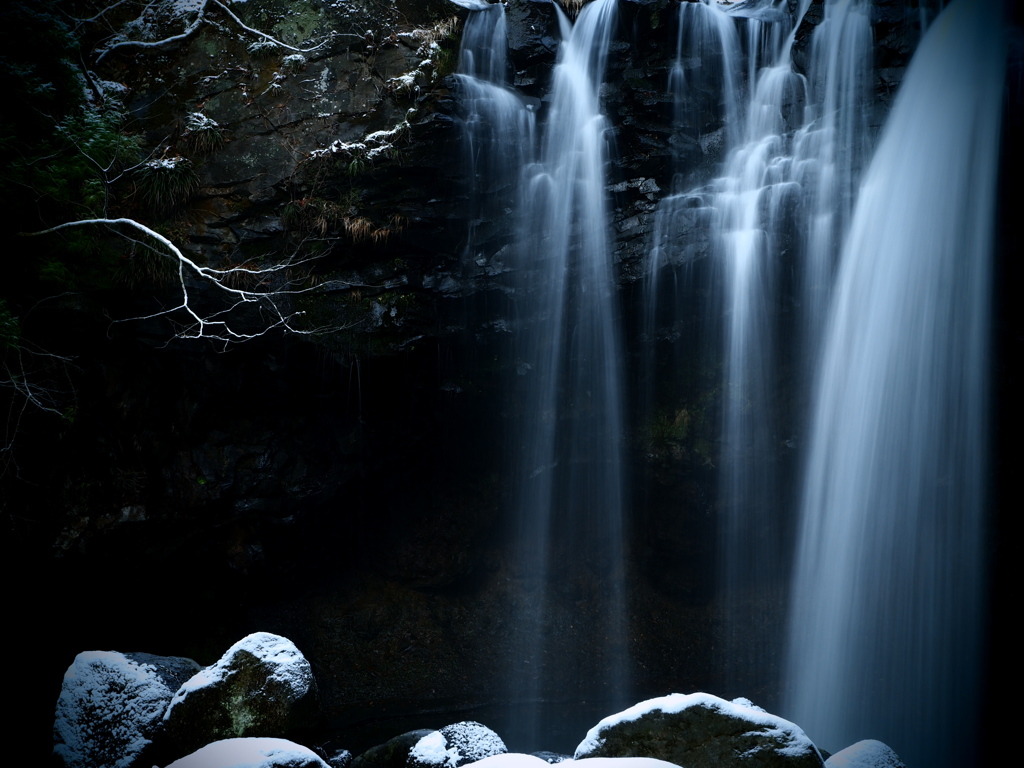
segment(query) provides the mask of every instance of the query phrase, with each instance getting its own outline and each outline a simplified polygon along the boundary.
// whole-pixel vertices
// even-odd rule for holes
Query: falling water
[[[535,118],[534,110],[508,86],[507,35],[504,4],[494,3],[469,13],[462,39],[457,80],[462,108],[462,144],[467,178],[469,182],[467,219],[469,223],[466,245],[465,260],[479,267],[488,266],[487,250],[498,250],[502,242],[512,238],[512,227],[492,224],[505,221],[507,210],[516,206],[521,169],[533,161]]]
[[[605,176],[608,122],[601,112],[599,95],[614,18],[615,0],[596,0],[583,8],[571,31],[565,18],[539,161],[525,170],[522,191],[517,298],[522,327],[517,336],[521,411],[515,509],[520,524],[518,565],[532,595],[517,617],[521,643],[512,675],[520,698],[536,701],[556,681],[591,689],[594,671],[603,670],[606,697],[626,697],[624,630],[622,411],[618,317],[609,243]],[[604,658],[584,660],[571,647],[585,645]],[[601,615],[587,615],[573,606],[600,604]],[[598,663],[587,672],[579,665]]]
[[[752,3],[725,10],[714,4],[680,4],[677,57],[668,81],[676,103],[676,127],[690,138],[676,144],[690,150],[677,172],[676,190],[659,204],[649,258],[647,318],[648,337],[656,337],[660,304],[672,293],[664,287],[666,274],[678,281],[678,268],[709,255],[713,261],[708,292],[720,309],[721,323],[707,326],[722,339],[722,404],[719,504],[720,603],[723,611],[723,652],[727,678],[733,686],[770,683],[789,563],[787,544],[791,521],[785,517],[786,468],[777,461],[793,433],[780,427],[780,371],[785,367],[808,370],[815,354],[841,236],[848,224],[852,194],[869,142],[865,109],[871,70],[869,4],[860,0],[835,0],[826,4],[824,21],[816,28],[806,77],[795,71],[790,57],[796,31],[808,4],[801,3],[793,18],[770,3]],[[716,177],[702,180],[692,147],[699,146],[706,158],[722,143],[727,153]],[[794,312],[781,312],[784,300],[799,308]],[[781,352],[794,346],[800,350],[786,358]],[[712,68],[701,65],[710,51]],[[797,339],[783,347],[780,338]]]
[[[459,79],[466,170],[471,188],[466,263],[482,268],[499,256],[512,271],[510,289],[515,305],[515,373],[511,387],[517,425],[511,455],[516,558],[510,567],[515,628],[507,696],[517,704],[509,730],[524,744],[538,745],[545,704],[556,697],[601,697],[611,708],[627,702],[623,536],[622,404],[618,318],[608,234],[609,227],[605,187],[608,124],[601,112],[599,94],[614,20],[615,0],[596,0],[583,8],[574,26],[559,12],[562,36],[543,133],[537,146],[533,109],[507,83],[505,11],[501,4],[473,6],[463,37]]]
[[[678,336],[677,311],[685,300],[688,267],[708,254],[714,213],[700,193],[699,182],[707,180],[701,160],[705,151],[737,144],[741,106],[739,72],[742,54],[735,21],[718,6],[701,3],[680,3],[678,13],[675,58],[670,68],[668,86],[673,102],[672,146],[674,167],[671,193],[659,202],[650,244],[643,307],[645,332],[649,339]],[[653,388],[653,344],[647,344],[645,379]],[[649,414],[657,407],[653,392],[644,392],[645,408]]]
[[[806,125],[797,132],[794,142],[793,176],[800,181],[806,200],[802,258],[800,262],[801,300],[801,378],[810,378],[820,341],[820,331],[825,320],[840,244],[848,228],[858,179],[870,149],[868,117],[872,68],[871,61],[872,39],[869,0],[837,0],[825,5],[823,20],[814,31],[809,81],[810,96]]]
[[[972,765],[983,609],[981,568],[989,356],[988,319],[1004,57],[998,6],[971,0],[958,0],[935,21],[913,59],[863,184],[843,255],[816,388],[811,449],[805,478],[793,596],[788,676],[793,686],[787,713],[826,749],[835,750],[866,736],[887,741],[912,766]]]

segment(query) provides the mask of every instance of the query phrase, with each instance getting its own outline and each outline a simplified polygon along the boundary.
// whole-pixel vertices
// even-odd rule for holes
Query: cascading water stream
[[[980,103],[956,109],[966,128],[931,104],[896,109],[854,218],[852,200],[871,142],[866,110],[871,42],[868,0],[832,0],[814,36],[805,78],[794,71],[790,54],[805,2],[794,20],[771,5],[728,12],[710,4],[680,3],[677,59],[670,72],[680,149],[672,191],[659,205],[649,263],[649,338],[666,277],[707,256],[714,265],[710,294],[719,307],[723,402],[719,502],[720,595],[726,684],[774,683],[772,668],[788,564],[785,468],[775,464],[784,436],[777,429],[780,368],[788,364],[797,380],[821,363],[803,506],[789,674],[797,683],[788,714],[831,748],[867,735],[891,739],[899,751],[916,727],[953,729],[943,704],[913,704],[865,681],[880,677],[937,703],[954,697],[954,683],[921,683],[936,665],[976,659],[977,633],[943,633],[953,617],[974,627],[979,608],[964,607],[964,595],[978,595],[976,553],[981,536],[958,510],[978,507],[985,389],[983,356],[985,323],[968,307],[985,300],[985,278],[951,262],[934,270],[904,264],[904,255],[987,248],[984,235],[967,225],[993,202],[981,174],[994,173],[991,158],[960,150],[999,124]],[[480,7],[466,31],[461,67],[468,169],[474,182],[472,220],[517,222],[504,236],[516,311],[515,448],[511,460],[518,557],[511,570],[519,585],[510,697],[521,703],[518,730],[537,737],[540,700],[600,667],[608,690],[627,697],[622,511],[624,494],[621,359],[605,197],[606,130],[599,94],[614,16],[615,0],[596,0],[584,7],[574,27],[562,16],[563,35],[544,127],[538,140],[531,109],[506,84],[501,5]],[[714,179],[682,155],[722,145],[725,158]],[[495,233],[470,229],[467,257],[492,252]],[[601,639],[598,660],[574,656],[584,637]],[[938,607],[936,595],[953,593],[953,580],[964,586],[957,608]],[[964,52],[957,55],[981,73],[994,53]],[[605,608],[600,616],[573,612],[597,593]],[[930,65],[960,87],[968,76]],[[895,625],[906,642],[893,642],[881,627]],[[778,325],[783,294],[795,309]],[[833,302],[827,349],[820,330]],[[936,765],[945,747],[919,753]],[[924,79],[915,65],[904,90]],[[796,351],[783,361],[781,337]],[[848,228],[852,232],[840,262],[839,249]],[[969,686],[976,669],[955,678]],[[870,696],[900,702],[886,709]],[[920,199],[928,202],[913,210],[899,206]],[[932,176],[940,166],[959,177]],[[898,585],[889,597],[885,579]],[[799,426],[804,414],[787,414]]]
[[[591,685],[569,646],[599,639],[606,697],[625,700],[627,653],[624,642],[625,611],[623,545],[622,397],[616,302],[608,234],[609,227],[605,187],[607,122],[601,112],[599,94],[615,13],[615,0],[598,0],[584,7],[560,46],[539,162],[525,171],[522,188],[518,307],[525,326],[519,336],[518,366],[522,376],[523,414],[515,510],[520,524],[519,563],[526,578],[535,582],[534,596],[519,621],[524,644],[513,675],[521,697],[532,701],[542,697],[542,688],[574,669],[581,677],[569,683],[582,690]],[[604,615],[586,617],[572,607],[582,598],[599,600]],[[536,711],[523,714],[535,719],[526,730],[537,731]]]
[[[457,79],[462,107],[462,143],[466,176],[469,181],[467,218],[469,222],[465,258],[479,266],[486,265],[483,243],[490,240],[509,240],[513,234],[510,227],[502,231],[479,231],[480,222],[503,221],[507,210],[516,205],[520,177],[523,168],[533,162],[535,123],[535,113],[508,85],[507,35],[504,4],[484,4],[469,15],[462,38]]]
[[[871,144],[868,117],[872,68],[871,60],[872,38],[869,0],[838,0],[825,5],[823,20],[815,30],[812,42],[807,122],[794,139],[794,175],[799,181],[808,201],[804,212],[803,245],[800,273],[800,366],[802,379],[809,380],[813,374],[822,328],[825,320],[840,246],[848,228],[861,169],[867,160]]]
[[[512,512],[518,524],[512,573],[518,595],[508,697],[517,704],[510,730],[526,744],[541,744],[542,705],[555,697],[603,697],[611,707],[627,702],[623,536],[622,403],[618,317],[608,235],[609,223],[606,198],[607,122],[601,111],[599,94],[615,16],[615,0],[596,0],[583,8],[573,26],[559,11],[562,36],[540,148],[535,148],[532,113],[505,83],[503,7],[497,4],[472,13],[465,33],[460,67],[467,169],[472,180],[472,214],[466,255],[478,263],[478,244],[487,238],[475,223],[498,220],[517,222],[508,264],[512,267],[516,370],[511,386],[517,425],[509,463],[512,468]],[[600,606],[599,615],[578,605]]]
[[[847,224],[853,189],[869,142],[865,116],[871,69],[871,39],[867,1],[837,0],[826,4],[826,19],[815,31],[807,78],[795,72],[790,59],[796,30],[809,3],[802,3],[793,19],[772,4],[748,4],[730,11],[713,4],[680,4],[677,58],[669,76],[675,101],[677,128],[685,134],[681,147],[699,146],[707,153],[713,142],[724,142],[728,153],[717,178],[707,181],[682,167],[676,179],[697,184],[676,189],[659,204],[650,253],[646,306],[648,338],[657,338],[666,313],[658,304],[671,294],[661,284],[667,273],[678,281],[677,268],[709,255],[714,263],[707,292],[721,309],[721,326],[707,324],[722,342],[722,442],[719,471],[719,591],[723,622],[723,660],[728,685],[738,688],[772,682],[788,568],[789,517],[780,512],[786,508],[787,471],[777,459],[790,433],[780,433],[779,370],[794,363],[782,355],[781,337],[798,339],[795,370],[809,370],[816,350],[841,235]],[[800,289],[789,301],[799,307],[794,327],[778,326],[779,306],[793,274]],[[717,102],[706,94],[717,87]],[[739,81],[745,68],[747,87]]]
[[[804,485],[790,627],[788,676],[793,685],[786,713],[826,749],[838,749],[860,738],[879,738],[893,746],[909,765],[954,766],[974,764],[983,590],[982,581],[992,240],[998,171],[1004,52],[998,7],[975,0],[957,0],[934,22],[911,63],[862,187],[842,260],[816,387],[812,437]]]

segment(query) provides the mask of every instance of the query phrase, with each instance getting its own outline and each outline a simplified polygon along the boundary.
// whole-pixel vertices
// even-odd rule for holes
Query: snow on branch
[[[173,35],[156,41],[122,40],[114,43],[102,50],[96,59],[97,63],[113,50],[126,47],[157,48],[178,41],[186,39],[194,33],[201,25],[205,20],[205,16],[202,10],[199,16],[187,27],[185,31],[177,35]]]
[[[131,47],[150,49],[157,48],[186,39],[190,36],[205,22],[209,21],[206,14],[211,3],[219,8],[244,31],[272,44],[297,53],[308,53],[318,50],[337,37],[350,37],[356,39],[363,39],[362,35],[351,33],[342,33],[334,32],[318,44],[309,48],[298,48],[283,42],[266,33],[247,25],[220,0],[201,0],[195,7],[189,7],[185,10],[197,14],[183,32],[156,40],[137,40],[119,39],[104,48],[97,57],[97,63],[111,52],[120,48]],[[102,12],[95,17],[82,21],[91,21],[101,16]],[[184,15],[179,12],[172,15]],[[136,23],[140,22],[142,17]]]
[[[336,37],[349,37],[362,39],[362,36],[350,33],[346,34],[335,32],[325,40],[315,46],[309,48],[303,49],[291,46],[261,31],[248,26],[241,21],[229,8],[218,0],[212,0],[213,3],[218,6],[234,21],[244,30],[252,34],[259,36],[267,41],[292,51],[303,54],[312,52],[322,47]]]
[[[167,317],[173,321],[176,314],[185,316],[186,320],[175,334],[177,338],[211,340],[226,349],[230,344],[242,342],[263,336],[275,329],[303,335],[312,335],[340,329],[334,327],[313,329],[298,327],[297,322],[306,312],[291,309],[289,297],[318,291],[319,287],[297,287],[297,282],[287,275],[286,271],[306,264],[313,259],[288,260],[263,268],[243,266],[220,269],[202,266],[190,259],[166,237],[136,220],[128,218],[95,218],[67,222],[38,232],[22,232],[21,236],[41,236],[72,227],[97,226],[134,229],[162,246],[152,250],[176,262],[179,288],[183,297],[177,305],[149,315],[127,318],[119,322],[125,322]],[[227,303],[224,308],[209,313],[198,310],[196,297],[190,292],[190,281],[197,281],[213,289]],[[255,310],[260,320],[254,324],[251,315],[239,317],[238,310]],[[254,289],[235,287],[240,278],[259,287]]]

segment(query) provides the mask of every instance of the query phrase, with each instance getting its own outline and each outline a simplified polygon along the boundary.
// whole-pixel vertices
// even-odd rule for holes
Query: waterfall
[[[524,322],[517,356],[522,412],[515,510],[519,522],[519,564],[526,578],[535,582],[534,599],[520,618],[525,643],[514,676],[525,699],[538,699],[543,685],[559,680],[577,690],[587,690],[595,671],[604,671],[604,696],[625,701],[628,652],[624,642],[623,488],[621,358],[606,197],[607,121],[601,112],[599,95],[615,14],[615,0],[596,0],[584,7],[559,49],[539,161],[524,173],[519,262],[518,307]],[[572,646],[592,645],[595,638],[604,638],[597,669],[585,667]],[[586,617],[572,607],[581,599],[597,599],[604,615]]]
[[[913,59],[862,186],[843,254],[816,385],[810,452],[806,468],[792,600],[788,676],[793,686],[785,715],[800,723],[814,740],[830,751],[865,737],[884,739],[911,765],[948,766],[973,764],[980,669],[981,624],[984,613],[982,561],[985,494],[990,282],[1005,48],[998,7],[975,0],[956,0],[933,23]]]
[[[870,3],[865,0],[839,0],[826,4],[824,19],[815,30],[812,42],[807,122],[794,139],[794,172],[807,196],[800,271],[800,358],[801,378],[808,379],[813,371],[832,286],[839,248],[849,224],[860,171],[870,152],[868,117],[872,68],[871,63],[872,36],[870,24]]]
[[[791,472],[784,445],[794,445],[793,431],[782,431],[785,417],[800,422],[800,413],[781,413],[780,371],[790,369],[795,381],[806,378],[818,349],[839,243],[849,221],[853,191],[870,142],[866,119],[871,68],[870,3],[859,0],[834,0],[825,4],[825,20],[815,29],[805,77],[794,70],[791,54],[796,32],[809,3],[802,3],[792,18],[772,4],[743,4],[727,9],[714,4],[682,3],[679,9],[677,55],[668,77],[681,149],[673,192],[659,203],[650,249],[645,322],[649,340],[665,335],[665,300],[673,301],[680,270],[708,256],[714,266],[702,271],[711,305],[718,307],[718,320],[705,323],[707,333],[719,339],[722,401],[719,466],[719,586],[723,658],[727,686],[738,692],[773,682],[788,572],[792,519],[785,512]],[[722,147],[723,161],[711,174],[700,167]]]
[[[526,743],[538,743],[542,706],[554,696],[603,697],[613,707],[628,702],[623,514],[624,499],[622,381],[616,290],[612,267],[605,179],[609,123],[602,112],[599,94],[615,17],[615,0],[595,0],[582,9],[574,25],[558,10],[562,35],[542,134],[535,142],[531,113],[505,84],[503,9],[499,4],[471,14],[460,63],[468,173],[475,179],[467,257],[477,260],[478,245],[489,237],[476,228],[479,222],[494,218],[515,222],[506,263],[512,268],[510,287],[515,307],[515,370],[511,386],[517,426],[510,450],[512,512],[517,524],[512,574],[518,594],[508,696],[519,704],[511,730]],[[495,188],[518,190],[501,201],[486,201]],[[578,605],[601,606],[598,616]]]
[[[457,78],[462,114],[461,126],[465,173],[469,183],[467,219],[469,223],[464,259],[481,267],[487,266],[487,243],[508,242],[513,236],[511,227],[490,227],[480,230],[485,222],[503,221],[505,212],[516,205],[522,168],[533,162],[535,122],[534,110],[508,87],[507,34],[504,5],[497,2],[469,14],[462,38]]]

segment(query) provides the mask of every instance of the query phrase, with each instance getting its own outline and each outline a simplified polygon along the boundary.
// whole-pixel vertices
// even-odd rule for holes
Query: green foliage
[[[148,161],[135,169],[134,176],[139,193],[144,203],[158,213],[171,211],[184,205],[199,187],[199,177],[191,161],[181,156]]]
[[[200,112],[192,112],[187,114],[183,121],[183,127],[180,143],[188,152],[201,156],[209,154],[223,146],[224,138],[218,123]]]
[[[102,215],[109,205],[112,186],[125,171],[139,162],[141,154],[138,138],[123,131],[125,117],[117,107],[96,108],[90,105],[81,111],[68,117],[57,126],[50,143],[55,151],[41,162],[32,158],[13,163],[13,170],[21,176],[40,197],[61,208],[71,206],[66,216],[80,218]]]
[[[438,47],[434,57],[437,77],[444,77],[457,71],[458,62],[458,54],[460,43],[460,22],[457,17],[451,16],[436,23],[428,33],[428,43],[435,43]]]
[[[435,61],[437,69],[437,75],[440,79],[456,72],[458,65],[458,52],[454,48],[442,46],[438,51],[436,55]]]
[[[266,59],[274,57],[280,54],[282,50],[281,46],[274,42],[265,38],[261,38],[247,45],[247,51],[252,58],[257,59]]]

